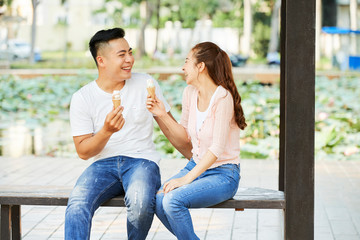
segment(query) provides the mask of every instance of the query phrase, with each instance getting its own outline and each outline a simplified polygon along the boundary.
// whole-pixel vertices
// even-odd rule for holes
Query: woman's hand
[[[159,117],[161,117],[167,114],[165,107],[162,101],[157,98],[157,96],[155,96],[155,99],[151,98],[150,94],[149,96],[148,94],[146,105],[148,110],[155,115]]]
[[[163,189],[164,194],[165,194],[175,189],[190,183],[192,182],[186,175],[180,178],[173,179],[165,183]]]

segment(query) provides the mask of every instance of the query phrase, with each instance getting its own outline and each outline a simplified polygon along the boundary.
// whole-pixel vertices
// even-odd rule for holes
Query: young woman
[[[183,69],[187,85],[183,94],[181,123],[179,124],[166,113],[163,103],[159,99],[148,97],[147,108],[159,119],[158,123],[163,125],[162,129],[171,142],[184,146],[192,143],[192,151],[182,152],[190,160],[184,168],[161,187],[156,197],[156,214],[165,226],[179,239],[189,240],[198,239],[194,231],[189,208],[202,208],[217,204],[233,197],[237,191],[240,179],[240,172],[239,155],[240,151],[239,142],[240,129],[244,129],[246,125],[240,97],[233,79],[230,60],[227,54],[215,44],[210,42],[204,42],[194,46],[187,56]]]

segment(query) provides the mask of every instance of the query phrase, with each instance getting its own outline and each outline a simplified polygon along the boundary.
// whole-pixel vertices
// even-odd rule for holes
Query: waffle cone
[[[113,98],[112,102],[113,100],[113,104],[114,108],[116,108],[121,105],[121,100],[114,100]]]
[[[149,87],[151,88],[148,87],[147,89],[148,93],[151,97],[151,98],[155,99],[155,87]]]

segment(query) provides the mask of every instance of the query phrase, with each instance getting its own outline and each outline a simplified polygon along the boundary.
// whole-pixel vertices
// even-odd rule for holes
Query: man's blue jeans
[[[94,213],[99,206],[106,201],[116,196],[125,194],[125,204],[127,208],[127,227],[128,239],[134,240],[141,239],[145,239],[151,226],[153,220],[155,209],[155,195],[161,184],[159,168],[155,162],[144,159],[138,159],[122,156],[118,156],[96,161],[87,168],[79,178],[70,196],[65,216],[65,240],[86,240],[90,238],[91,224]]]
[[[215,168],[207,170],[191,183],[171,191],[165,195],[160,191],[156,196],[156,214],[169,231],[173,233],[177,238],[179,240],[190,240],[199,239],[195,234],[189,210],[189,208],[202,208],[211,206],[232,198],[237,191],[240,179],[240,166],[235,164],[225,164]],[[196,163],[191,159],[183,170],[170,179],[177,178],[184,176],[196,166]]]

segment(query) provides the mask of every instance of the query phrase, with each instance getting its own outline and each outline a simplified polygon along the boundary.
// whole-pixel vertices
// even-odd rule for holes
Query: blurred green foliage
[[[81,74],[76,76],[46,76],[29,79],[21,79],[12,75],[4,75],[0,77],[0,97],[1,101],[0,110],[0,118],[3,125],[18,120],[26,120],[29,125],[45,124],[52,120],[62,118],[67,121],[68,117],[67,110],[68,112],[71,97],[74,92],[85,84],[94,79],[94,76]]]
[[[360,95],[359,78],[346,77],[330,80],[325,77],[317,77],[316,82],[315,131],[315,150],[317,159],[360,159],[360,103],[358,99]],[[75,76],[46,76],[30,79],[22,79],[9,75],[0,76],[0,97],[1,101],[0,110],[0,122],[3,129],[10,123],[20,119],[25,120],[29,127],[46,124],[56,119],[62,119],[68,122],[68,112],[70,100],[73,92],[97,77],[93,75],[80,74]],[[237,86],[242,98],[242,103],[248,127],[240,133],[241,158],[277,158],[279,146],[279,84],[265,85],[254,81],[242,82],[237,80]],[[179,75],[171,75],[168,80],[159,82],[165,96],[172,108],[171,112],[177,120],[180,120],[181,112],[182,93],[186,85]],[[181,157],[161,132],[157,125],[153,136],[158,150],[169,157]]]

